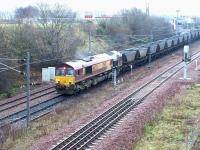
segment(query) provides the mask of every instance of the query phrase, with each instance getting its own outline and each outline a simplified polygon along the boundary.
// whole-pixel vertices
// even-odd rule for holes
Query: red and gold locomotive
[[[119,58],[121,57],[120,53],[114,51],[110,53],[110,55],[105,53],[87,57],[88,58],[75,60],[69,62],[63,63],[56,67],[56,75],[55,79],[56,83],[56,89],[57,89],[59,93],[66,94],[73,94],[80,91],[88,88],[93,85],[95,85],[100,82],[111,77],[112,75],[112,67],[113,57],[117,57]]]

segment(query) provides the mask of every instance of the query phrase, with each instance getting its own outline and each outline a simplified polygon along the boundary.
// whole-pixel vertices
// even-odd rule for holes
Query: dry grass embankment
[[[191,134],[195,129],[196,124],[200,117],[200,87],[198,86],[192,86],[191,88],[187,89],[187,90],[184,94],[176,95],[174,99],[165,107],[162,113],[155,121],[150,123],[145,126],[144,132],[144,136],[133,148],[133,149],[138,150],[145,150],[149,149],[154,150],[167,149],[165,150],[171,149],[169,150],[185,149],[189,140],[191,136]],[[200,147],[200,143],[199,145],[200,140],[198,138],[196,145],[195,144],[195,149],[199,149]]]

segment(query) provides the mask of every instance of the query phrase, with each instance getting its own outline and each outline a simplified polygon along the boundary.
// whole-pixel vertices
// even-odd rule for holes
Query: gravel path
[[[71,123],[70,125],[68,124],[63,125],[60,129],[49,135],[36,141],[32,147],[30,147],[30,150],[37,150],[35,149],[45,150],[50,148],[52,144],[56,144],[60,140],[67,135],[68,136],[76,130],[77,130],[82,126],[100,114],[104,111],[108,109],[113,105],[120,101],[124,97],[131,92],[136,89],[143,84],[170,66],[171,66],[177,61],[182,59],[182,51],[176,53],[171,56],[167,56],[152,63],[152,68],[148,70],[146,66],[136,69],[132,75],[130,73],[124,76],[125,84],[118,86],[117,90],[111,94],[109,98],[105,99],[103,103],[99,107],[95,109],[89,114],[82,114],[81,117]],[[103,141],[99,144],[94,149],[98,148],[101,149],[116,149],[120,148],[127,147],[126,144],[130,144],[135,140],[142,134],[142,130],[145,123],[153,118],[157,112],[159,112],[165,103],[164,99],[168,97],[172,96],[177,92],[179,85],[184,84],[180,81],[175,83],[173,79],[170,82],[163,85],[162,88],[164,89],[159,89],[157,93],[155,93],[147,98],[148,101],[146,101],[126,117],[123,120],[116,130],[109,133]],[[199,44],[200,42],[195,42],[191,48],[191,50],[196,51],[200,48]]]

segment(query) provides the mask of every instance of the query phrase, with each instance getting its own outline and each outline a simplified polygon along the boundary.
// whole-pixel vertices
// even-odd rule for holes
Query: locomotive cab
[[[69,67],[65,67],[67,66],[63,67],[60,67],[56,68],[56,78],[55,76],[56,85],[60,87],[64,87],[67,88],[75,84],[75,70],[73,68]]]

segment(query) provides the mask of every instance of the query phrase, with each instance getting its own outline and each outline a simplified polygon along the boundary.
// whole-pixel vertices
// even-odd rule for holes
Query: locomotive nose
[[[56,83],[60,85],[61,86],[69,87],[70,86],[74,84],[75,82],[75,77],[73,76],[57,76],[56,79]]]
[[[55,78],[56,84],[59,84],[60,82],[60,80],[56,79]]]

